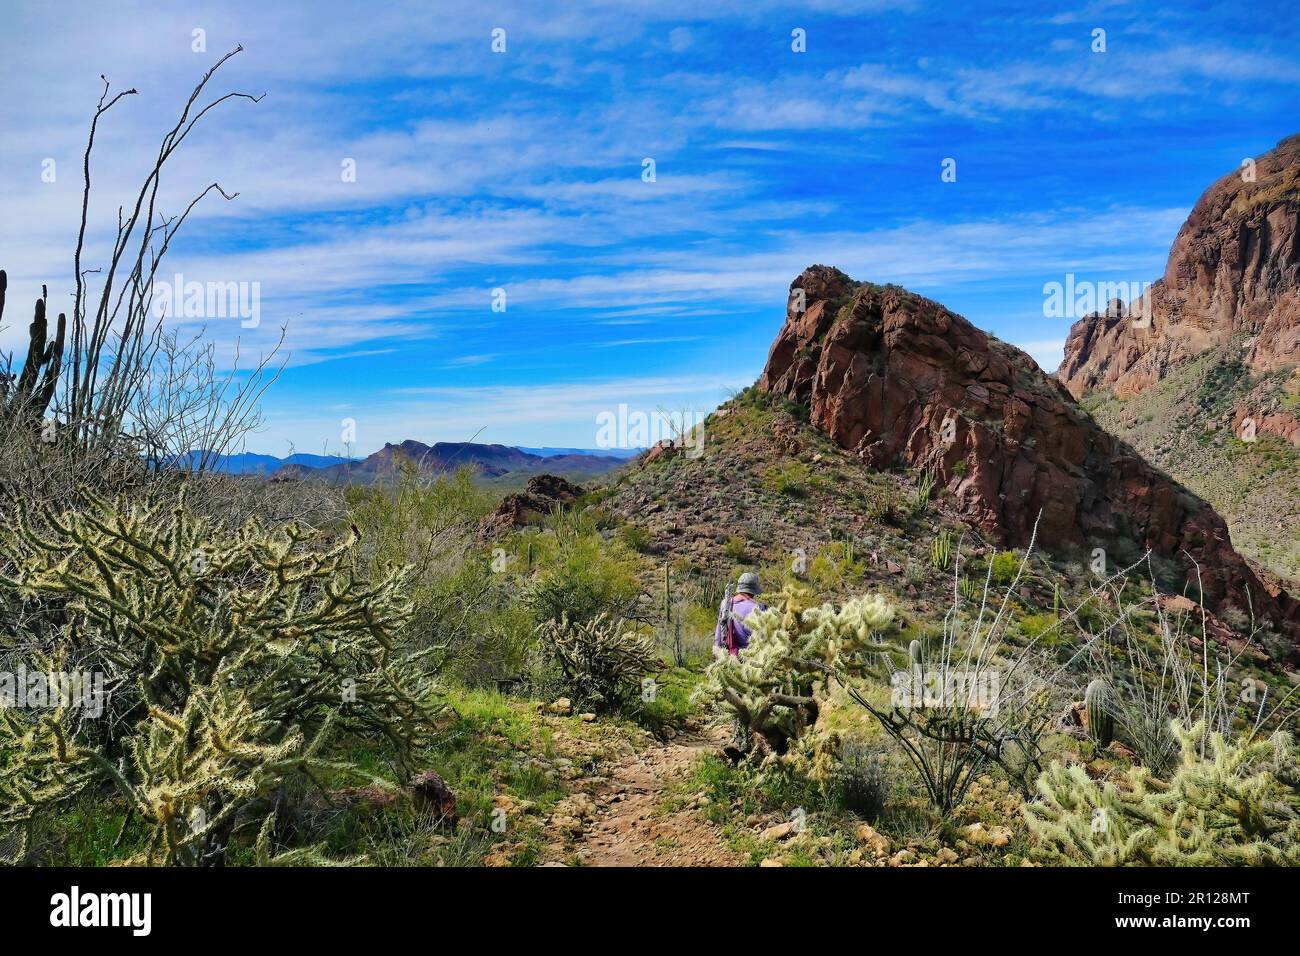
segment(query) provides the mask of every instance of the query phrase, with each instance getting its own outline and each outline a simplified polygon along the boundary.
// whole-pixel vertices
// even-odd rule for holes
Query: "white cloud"
[[[1060,365],[1063,358],[1065,339],[1061,338],[1012,343],[1018,348],[1030,355],[1043,371],[1050,373],[1055,371]]]

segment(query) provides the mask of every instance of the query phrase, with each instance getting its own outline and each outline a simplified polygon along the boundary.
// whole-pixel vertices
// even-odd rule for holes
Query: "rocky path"
[[[698,808],[689,807],[664,813],[663,804],[668,792],[687,772],[699,754],[718,748],[723,740],[716,733],[658,745],[626,759],[612,768],[608,785],[592,796],[594,805],[588,825],[575,843],[575,852],[585,866],[725,866],[746,865],[745,858],[726,846],[720,832],[706,820]]]

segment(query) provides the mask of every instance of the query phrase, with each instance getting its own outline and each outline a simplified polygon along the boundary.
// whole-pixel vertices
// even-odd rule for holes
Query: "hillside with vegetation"
[[[1289,675],[1248,640],[1187,601],[1158,598],[1145,565],[1100,581],[1082,565],[981,540],[954,517],[951,498],[908,470],[867,471],[780,400],[749,391],[712,416],[702,455],[644,459],[569,504],[486,541],[478,530],[496,503],[466,472],[430,478],[410,469],[395,487],[358,487],[296,503],[294,525],[274,517],[280,485],[224,476],[148,481],[112,499],[89,497],[68,510],[22,508],[4,549],[5,609],[26,639],[4,653],[52,662],[97,662],[111,673],[113,719],[102,724],[56,710],[33,722],[20,710],[4,712],[5,850],[27,862],[209,864],[316,862],[422,865],[964,865],[1290,861],[1296,846],[1295,749],[1282,730],[1293,712]],[[716,662],[708,648],[725,582],[757,566],[771,607],[741,662]],[[996,694],[942,706],[911,708],[897,693],[944,660],[977,673],[970,688]],[[717,532],[690,540],[675,531],[678,511],[720,500]],[[1116,822],[1104,840],[1090,836],[1098,808]],[[621,513],[644,496],[660,504],[633,522]],[[1250,817],[1223,820],[1228,798]],[[1177,808],[1194,792],[1195,825]]]

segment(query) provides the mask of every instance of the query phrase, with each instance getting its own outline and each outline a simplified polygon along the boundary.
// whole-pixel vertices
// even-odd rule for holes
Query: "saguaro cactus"
[[[1114,739],[1114,714],[1109,685],[1103,680],[1099,678],[1090,682],[1085,692],[1085,707],[1089,734],[1098,746],[1105,747]]]
[[[6,415],[21,413],[36,419],[43,417],[52,400],[61,369],[66,328],[66,315],[60,312],[53,341],[48,340],[48,324],[46,315],[48,291],[42,286],[42,297],[35,302],[33,321],[29,327],[28,351],[20,373],[14,378],[11,363],[0,383],[0,402]],[[7,292],[7,273],[0,269],[0,320],[2,322]]]
[[[920,640],[914,639],[909,643],[908,651],[910,663],[913,668],[922,668],[924,665],[924,647]]]

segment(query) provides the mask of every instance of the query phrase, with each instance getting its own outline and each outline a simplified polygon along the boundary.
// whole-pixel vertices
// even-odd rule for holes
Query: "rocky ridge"
[[[1233,547],[1224,521],[1208,504],[1147,463],[1136,451],[1101,428],[1057,381],[1043,374],[1026,354],[986,334],[942,305],[897,287],[854,282],[837,269],[814,265],[793,281],[786,319],[756,387],[809,408],[812,424],[874,469],[902,466],[930,471],[965,521],[1007,545],[1026,546],[1037,532],[1038,546],[1059,551],[1104,549],[1112,565],[1150,550],[1193,591],[1201,588],[1210,607],[1249,606],[1282,630],[1300,634],[1300,607],[1271,576],[1261,575]]]

